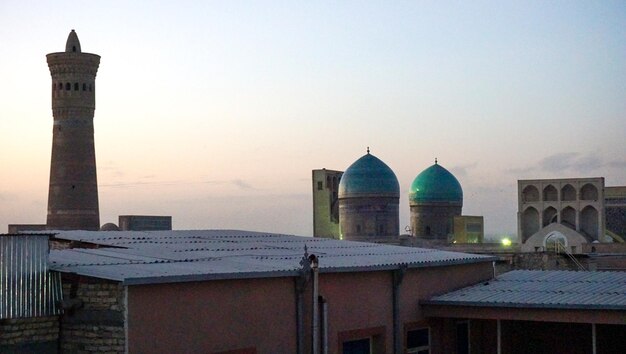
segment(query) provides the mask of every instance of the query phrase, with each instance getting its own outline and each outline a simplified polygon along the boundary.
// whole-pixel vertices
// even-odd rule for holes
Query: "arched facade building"
[[[546,242],[557,238],[561,240],[561,246],[566,247],[569,252],[576,253],[581,252],[581,243],[606,242],[605,235],[604,177],[590,178],[523,180],[518,180],[518,237],[524,251],[544,251],[549,246]]]

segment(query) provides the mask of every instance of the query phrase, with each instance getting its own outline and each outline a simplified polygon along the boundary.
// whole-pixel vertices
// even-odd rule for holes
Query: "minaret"
[[[68,36],[65,51],[46,55],[52,78],[52,107],[54,122],[47,218],[47,228],[61,230],[99,230],[99,211],[94,141],[95,79],[101,56],[81,52],[81,47],[76,33],[73,29]]]

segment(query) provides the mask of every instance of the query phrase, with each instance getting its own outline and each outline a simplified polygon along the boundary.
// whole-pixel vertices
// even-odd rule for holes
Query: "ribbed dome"
[[[463,192],[460,184],[453,174],[441,166],[436,163],[421,172],[414,180],[410,188],[409,197],[410,203],[437,202],[446,202],[463,203]]]
[[[391,197],[399,197],[400,193],[399,183],[395,174],[386,164],[369,152],[349,166],[342,176],[340,181],[338,194],[339,198],[362,197],[372,196]]]

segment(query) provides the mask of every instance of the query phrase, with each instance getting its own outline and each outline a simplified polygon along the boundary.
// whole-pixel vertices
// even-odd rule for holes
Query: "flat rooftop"
[[[50,270],[70,273],[122,282],[126,285],[226,279],[295,276],[301,267],[300,262],[304,255],[306,246],[309,254],[315,254],[319,260],[320,273],[390,270],[402,267],[415,268],[443,266],[495,261],[496,257],[419,248],[396,246],[257,232],[234,230],[172,230],[166,231],[47,231],[57,239],[98,245],[98,248],[77,248],[62,250],[51,250],[50,255]]]

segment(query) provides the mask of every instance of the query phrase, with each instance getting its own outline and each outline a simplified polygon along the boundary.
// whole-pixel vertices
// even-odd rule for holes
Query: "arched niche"
[[[574,208],[568,206],[564,208],[561,212],[561,224],[574,230],[576,229],[576,212]]]
[[[554,223],[558,221],[558,215],[557,210],[553,207],[547,207],[543,212],[543,228],[551,223]]]
[[[538,190],[535,186],[531,185],[527,185],[522,191],[522,198],[523,202],[535,202],[539,201],[539,192]]]
[[[558,192],[556,188],[552,185],[549,185],[544,188],[543,193],[543,200],[546,201],[557,201],[558,199]]]
[[[522,218],[522,242],[524,242],[539,230],[539,212],[534,207],[530,207],[523,211]]]
[[[574,187],[570,184],[566,184],[561,188],[562,201],[575,201],[576,199],[576,191]]]
[[[592,201],[598,200],[598,191],[596,187],[592,184],[588,183],[581,188],[581,200],[594,200]]]
[[[598,240],[598,220],[599,222],[598,211],[594,207],[590,206],[586,206],[580,213],[580,230],[585,234],[590,237],[594,240]]]

